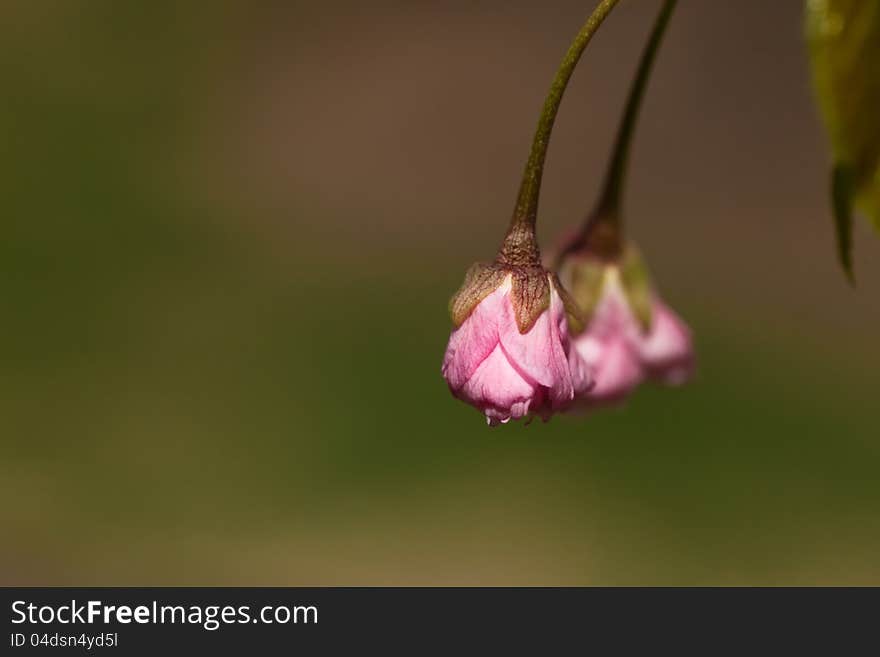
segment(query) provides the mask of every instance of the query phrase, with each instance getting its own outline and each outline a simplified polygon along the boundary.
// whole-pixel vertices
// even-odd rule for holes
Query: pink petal
[[[557,329],[560,336],[563,349],[568,361],[568,367],[571,379],[574,397],[581,396],[591,388],[594,384],[591,369],[583,359],[573,344],[574,340],[570,335],[568,331],[568,323],[564,311],[557,320]]]
[[[637,320],[631,309],[622,287],[615,275],[607,278],[603,289],[603,293],[594,311],[587,330],[589,334],[601,340],[629,337],[637,335],[640,330]]]
[[[515,319],[512,304],[508,301],[504,306],[505,317],[499,324],[499,335],[501,344],[511,363],[526,376],[548,389],[549,402],[554,406],[571,400],[574,395],[568,359],[562,344],[562,336],[560,332],[560,320],[564,314],[563,304],[554,288],[551,292],[550,307],[540,315],[532,328],[525,334],[521,334]]]
[[[586,393],[595,385],[595,381],[590,369],[576,348],[571,345],[567,347],[569,368],[572,384],[574,397],[578,397]]]
[[[651,328],[647,335],[641,336],[636,345],[642,362],[651,378],[675,385],[686,382],[693,370],[694,357],[691,333],[686,324],[668,307],[657,298],[654,302]]]
[[[472,404],[484,412],[491,423],[506,422],[512,418],[517,419],[526,415],[535,400],[537,389],[535,385],[525,380],[510,363],[499,344],[478,367],[472,376],[455,395]]]
[[[477,305],[471,314],[460,327],[451,333],[443,361],[442,372],[452,390],[458,390],[462,387],[497,345],[499,340],[498,323],[502,313],[502,305],[506,302],[508,286],[502,285]]]
[[[619,337],[603,341],[591,335],[583,335],[575,341],[576,348],[587,365],[592,367],[595,384],[582,398],[592,405],[616,402],[627,396],[642,380],[643,374],[637,355],[625,340]]]

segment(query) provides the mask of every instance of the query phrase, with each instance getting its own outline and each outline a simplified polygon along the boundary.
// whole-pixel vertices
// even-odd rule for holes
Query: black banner
[[[671,589],[497,588],[7,588],[2,590],[6,633],[3,639],[3,654],[46,653],[151,654],[213,651],[247,653],[269,650],[314,654],[363,653],[416,655],[437,650],[454,654],[521,652],[540,654],[605,652],[607,648],[655,651],[658,647],[692,647],[706,651],[735,646],[745,649],[823,647],[837,654],[846,646],[877,653],[880,589]]]

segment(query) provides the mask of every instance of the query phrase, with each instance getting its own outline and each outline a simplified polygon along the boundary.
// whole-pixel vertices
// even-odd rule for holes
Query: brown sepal
[[[570,299],[576,306],[578,310],[577,317],[586,327],[590,322],[603,290],[607,268],[602,259],[583,256],[579,254],[572,254],[565,259],[561,265],[560,272],[568,285],[567,291]]]
[[[542,313],[549,308],[551,290],[547,272],[542,266],[511,267],[512,281],[511,300],[518,328],[521,334],[527,333],[533,326]]]
[[[638,250],[635,246],[629,245],[625,251],[620,266],[621,282],[629,304],[643,332],[647,333],[651,327],[653,318],[652,307],[653,293],[649,274]]]
[[[510,298],[519,332],[525,334],[530,330],[542,313],[549,309],[551,297],[551,286],[548,273],[542,266],[508,266],[497,263],[477,263],[468,270],[463,284],[450,301],[449,310],[454,325],[459,328],[478,304],[502,284],[509,274],[512,280]],[[579,321],[579,310],[554,275],[554,284],[562,297],[570,321]]]
[[[457,329],[464,322],[478,304],[501,285],[509,272],[504,268],[496,264],[476,263],[468,270],[463,283],[459,290],[454,294],[449,303],[449,311],[453,324]]]

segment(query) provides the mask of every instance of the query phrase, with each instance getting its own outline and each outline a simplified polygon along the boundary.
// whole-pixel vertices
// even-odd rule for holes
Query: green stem
[[[575,38],[555,75],[541,113],[524,173],[509,230],[499,253],[499,260],[513,264],[539,264],[539,259],[535,235],[538,202],[543,170],[551,133],[566,86],[585,48],[604,20],[619,0],[602,0],[590,16]],[[525,258],[531,262],[520,262]]]
[[[632,140],[639,112],[645,91],[661,41],[676,4],[677,0],[665,0],[655,22],[653,30],[643,51],[637,72],[631,87],[621,122],[619,126],[611,158],[597,206],[593,213],[588,217],[584,232],[585,238],[597,224],[605,224],[606,229],[599,232],[613,234],[619,242],[622,238],[621,213],[622,197]]]

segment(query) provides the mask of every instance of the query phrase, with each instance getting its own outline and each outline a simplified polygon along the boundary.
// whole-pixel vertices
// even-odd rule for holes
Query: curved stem
[[[566,86],[585,48],[604,20],[619,0],[601,0],[575,38],[567,52],[554,78],[544,104],[534,136],[530,154],[525,168],[509,230],[499,253],[500,261],[521,260],[525,257],[532,262],[526,263],[511,262],[511,264],[537,264],[539,260],[536,241],[534,236],[540,187],[550,136]]]
[[[677,0],[666,0],[657,17],[651,34],[642,54],[638,69],[630,90],[629,95],[617,134],[612,157],[607,170],[602,192],[594,216],[602,216],[604,220],[619,224],[623,188],[632,140],[642,100],[662,38],[676,4]]]

